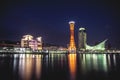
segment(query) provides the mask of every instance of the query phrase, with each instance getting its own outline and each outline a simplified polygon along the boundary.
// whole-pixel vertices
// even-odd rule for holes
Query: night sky
[[[23,35],[27,34],[31,34],[35,37],[40,36],[42,36],[43,40],[43,42],[48,43],[58,44],[58,45],[67,47],[67,44],[69,44],[69,26],[68,22],[72,20],[76,22],[75,25],[75,38],[76,44],[77,46],[78,38],[78,30],[81,26],[86,28],[87,36],[87,42],[89,45],[93,45],[94,43],[104,41],[102,40],[108,39],[108,43],[109,43],[114,47],[119,48],[120,46],[120,10],[119,6],[120,4],[118,1],[112,0],[114,1],[106,0],[77,0],[79,1],[73,0],[32,0],[34,1],[28,0],[18,0],[14,1],[10,0],[8,1],[4,0],[4,2],[0,2],[0,22],[0,40],[7,40],[20,41]]]

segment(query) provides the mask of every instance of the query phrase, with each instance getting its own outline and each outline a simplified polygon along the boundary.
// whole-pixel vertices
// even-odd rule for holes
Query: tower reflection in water
[[[106,72],[110,71],[110,69],[114,66],[115,68],[116,64],[116,55],[112,54],[113,55],[109,54],[78,54],[74,53],[76,54],[69,54],[68,57],[68,61],[70,74],[70,78],[71,80],[75,80],[77,76],[75,75],[80,72],[80,73],[85,74],[86,74],[92,71],[101,72],[101,71],[105,73],[108,73]],[[113,63],[112,64],[114,65],[111,65],[111,63],[112,61]],[[81,71],[78,71],[79,70]]]
[[[33,74],[36,76],[35,79],[40,79],[41,71],[41,55],[26,54],[25,54],[20,54],[19,57],[18,71],[18,72],[20,76],[21,80],[28,80],[32,79]],[[14,63],[14,65],[16,64],[18,63]],[[14,68],[16,68],[15,66]]]
[[[76,53],[72,54],[74,53],[70,53],[68,56],[68,61],[70,73],[71,78],[70,76],[71,80],[75,80],[76,76]]]
[[[33,54],[14,54],[13,67],[13,71],[15,74],[15,75],[19,77],[19,80],[40,80],[42,78],[42,80],[48,80],[48,78],[56,80],[57,78],[54,77],[54,75],[59,76],[59,79],[63,80],[64,79],[68,80],[69,77],[70,80],[74,80],[78,79],[78,76],[80,76],[82,72],[82,74],[88,74],[93,71],[97,73],[97,72],[101,71],[99,72],[105,73],[105,74],[111,70],[115,69],[118,64],[119,59],[117,58],[118,54],[91,54],[85,53],[83,54],[72,53],[68,54],[55,54],[43,55],[45,56],[38,54],[39,55]],[[42,73],[42,77],[41,76]],[[68,77],[66,77],[67,75]],[[69,73],[69,76],[68,75]]]

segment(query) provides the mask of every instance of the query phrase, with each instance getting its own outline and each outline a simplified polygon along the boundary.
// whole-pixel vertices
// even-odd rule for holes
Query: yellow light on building
[[[37,37],[36,40],[32,38],[34,37],[31,35],[24,35],[21,40],[21,47],[28,47],[32,49],[33,50],[42,50],[42,37]]]
[[[42,37],[37,37],[38,49],[38,50],[42,50]]]
[[[21,47],[29,47],[29,41],[32,40],[33,40],[33,36],[29,35],[24,35],[21,40]]]

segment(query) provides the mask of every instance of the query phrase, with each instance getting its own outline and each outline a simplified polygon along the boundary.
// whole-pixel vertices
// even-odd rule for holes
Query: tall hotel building
[[[21,40],[21,47],[30,48],[33,50],[42,50],[42,37],[37,37],[36,40],[32,38],[34,37],[30,35],[24,35]]]
[[[87,38],[86,35],[87,37],[86,32],[85,28],[79,28],[78,37],[78,50],[85,50],[86,48],[86,40]]]
[[[68,49],[71,53],[71,51],[76,51],[75,41],[74,36],[74,26],[75,22],[74,21],[70,21],[69,23],[70,27],[70,41]]]

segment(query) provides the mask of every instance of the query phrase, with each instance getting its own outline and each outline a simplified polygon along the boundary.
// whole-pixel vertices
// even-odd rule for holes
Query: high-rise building
[[[75,22],[74,21],[70,21],[69,23],[70,27],[70,41],[68,49],[70,51],[76,51],[75,41],[74,36],[74,26]]]
[[[78,37],[78,50],[85,50],[86,48],[86,41],[87,37],[85,28],[79,28]]]

